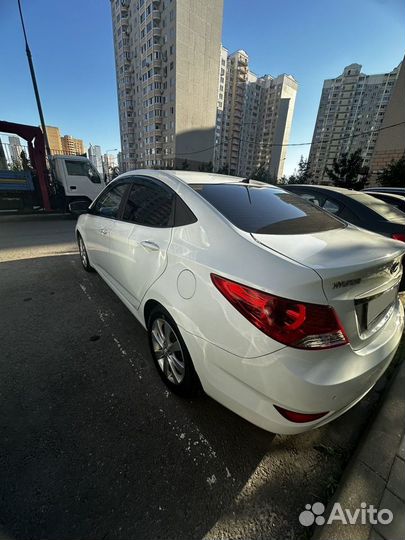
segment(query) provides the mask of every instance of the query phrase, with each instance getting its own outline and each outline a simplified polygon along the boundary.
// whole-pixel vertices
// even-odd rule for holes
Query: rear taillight
[[[311,413],[301,413],[289,410],[279,406],[274,405],[275,409],[285,418],[290,421],[296,423],[302,423],[311,422],[326,416],[329,412]]]
[[[400,241],[405,242],[405,233],[393,233],[392,236],[393,239]]]
[[[224,278],[211,273],[211,278],[214,284],[227,300],[246,318],[259,329],[273,339],[288,346],[303,349],[322,349],[340,346],[348,343],[348,339],[342,326],[333,308],[328,306],[299,302],[269,294]]]

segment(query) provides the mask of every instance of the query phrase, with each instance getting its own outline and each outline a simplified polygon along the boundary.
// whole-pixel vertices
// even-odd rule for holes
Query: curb
[[[64,217],[68,218],[72,216],[70,213],[57,212],[53,212],[45,213],[46,212],[31,213],[9,214],[0,212],[0,222],[26,221],[29,221],[39,219],[46,219],[48,220],[64,218]]]
[[[344,510],[349,508],[352,512],[364,502],[379,509],[387,506],[381,503],[405,429],[405,401],[404,397],[405,379],[405,362],[402,362],[397,368],[390,385],[386,391],[382,404],[368,430],[366,430],[360,443],[346,469],[340,482],[339,487],[328,504],[325,515],[329,515],[334,503],[338,502]],[[384,526],[378,525],[379,535],[370,523],[344,524],[340,521],[335,521],[317,528],[311,540],[355,540],[384,539],[384,527],[394,528],[403,526],[402,522],[403,516],[397,514],[394,508],[390,508],[394,514],[394,519],[391,525]],[[394,538],[390,535],[389,540],[399,540],[399,536]],[[401,480],[405,485],[405,477]]]

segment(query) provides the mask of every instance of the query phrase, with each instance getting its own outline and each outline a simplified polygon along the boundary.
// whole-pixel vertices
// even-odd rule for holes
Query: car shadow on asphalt
[[[141,539],[298,538],[304,533],[296,518],[304,503],[322,495],[330,475],[340,469],[343,458],[330,456],[315,449],[348,429],[344,424],[335,423],[334,429],[324,428],[296,437],[277,437],[250,424],[206,396],[191,400],[183,400],[169,393],[158,376],[148,351],[146,333],[99,276],[84,274],[77,257],[63,255],[0,263],[2,310],[0,372],[1,484],[0,529],[5,538],[20,540]],[[345,434],[347,447],[353,441]]]

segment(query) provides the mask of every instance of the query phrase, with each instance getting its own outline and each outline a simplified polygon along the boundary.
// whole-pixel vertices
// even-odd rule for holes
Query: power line
[[[351,139],[365,135],[370,134],[376,133],[381,131],[399,126],[405,124],[405,121],[403,121],[398,123],[376,129],[365,131],[355,134],[346,135],[341,137],[327,140],[322,142],[322,144],[327,144],[344,140],[352,138]],[[243,139],[237,139],[238,141],[253,144],[257,146],[272,147],[288,147],[307,146],[312,144],[312,142],[292,143],[272,143],[268,144],[263,142],[256,142]],[[175,153],[178,155],[183,156],[201,153],[215,148],[224,144],[233,139],[227,139],[223,141],[202,149],[190,152],[180,153]],[[234,137],[233,140],[237,140]]]

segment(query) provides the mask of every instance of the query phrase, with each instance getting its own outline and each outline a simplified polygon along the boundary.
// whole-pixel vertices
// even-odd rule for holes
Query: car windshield
[[[405,213],[400,210],[394,206],[388,203],[370,195],[363,193],[354,193],[349,196],[355,200],[369,208],[385,220],[392,222],[401,223],[401,224],[405,223]]]
[[[266,234],[306,234],[344,228],[344,223],[296,195],[280,189],[264,186],[255,186],[243,184],[196,184],[191,186],[205,199],[237,227],[249,233]]]

